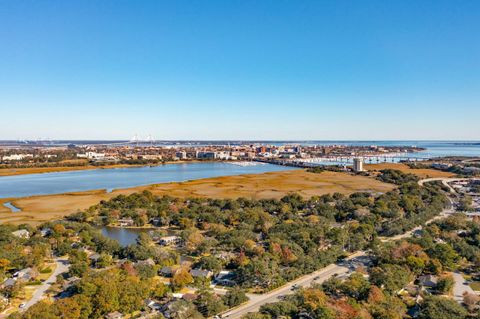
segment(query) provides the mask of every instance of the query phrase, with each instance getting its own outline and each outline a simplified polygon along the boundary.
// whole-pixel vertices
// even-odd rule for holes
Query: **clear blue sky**
[[[15,139],[49,137],[55,139],[128,139],[136,133],[141,136],[152,135],[158,139],[480,139],[480,1],[406,1],[286,1],[282,0],[260,1],[133,1],[112,0],[90,1],[42,1],[0,0],[0,139]]]

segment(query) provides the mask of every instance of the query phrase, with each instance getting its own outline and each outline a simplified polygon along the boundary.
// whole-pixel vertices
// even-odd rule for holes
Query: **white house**
[[[176,244],[180,243],[181,239],[179,236],[166,236],[160,238],[159,243],[160,245],[167,246]]]
[[[84,154],[80,153],[76,154],[77,158],[97,159],[103,159],[106,157],[105,153],[99,153],[91,151],[85,153]]]
[[[3,157],[2,160],[5,161],[17,161],[22,160],[26,158],[33,158],[33,154],[11,154],[13,155],[8,155]]]
[[[22,229],[12,232],[12,236],[13,234],[15,237],[28,239],[29,237],[30,239],[30,234],[28,230],[24,229]]]

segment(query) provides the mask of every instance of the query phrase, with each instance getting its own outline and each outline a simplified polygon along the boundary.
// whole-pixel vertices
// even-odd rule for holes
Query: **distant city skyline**
[[[13,140],[47,138],[53,139],[128,140],[135,134],[162,140],[480,140],[480,40],[480,1],[171,1],[92,1],[71,2],[26,0],[0,2],[0,140]]]

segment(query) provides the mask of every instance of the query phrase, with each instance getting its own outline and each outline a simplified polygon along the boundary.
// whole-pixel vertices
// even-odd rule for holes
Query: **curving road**
[[[237,319],[250,312],[255,312],[259,310],[262,305],[278,301],[281,297],[294,293],[295,287],[307,287],[315,283],[321,283],[335,275],[343,275],[349,272],[348,262],[345,263],[331,264],[322,269],[309,274],[290,282],[283,286],[265,294],[247,294],[250,300],[246,303],[238,307],[223,313],[222,318]],[[349,256],[346,260],[349,261],[362,262],[362,257],[366,257],[366,252],[360,251]]]
[[[322,269],[309,274],[290,282],[283,286],[265,294],[247,294],[250,300],[238,307],[223,313],[220,317],[231,319],[238,319],[250,312],[257,312],[262,305],[278,301],[283,296],[294,293],[294,287],[307,287],[314,283],[321,283],[335,275],[343,275],[349,272],[348,262],[368,263],[369,259],[365,251],[359,251],[346,258],[347,262],[343,263],[331,264]],[[417,230],[421,230],[423,226],[419,226],[403,234],[391,237],[380,239],[385,242],[390,241],[394,241],[409,237]],[[452,204],[439,214],[426,222],[428,224],[436,220],[447,217],[455,211]],[[453,192],[456,191],[447,183],[449,182],[464,179],[446,178],[433,178],[419,181],[419,184],[422,185],[426,182],[440,180]],[[458,293],[463,292],[456,283]],[[455,278],[457,283],[459,279]],[[449,197],[450,203],[452,202]]]
[[[428,220],[422,225],[416,227],[402,234],[390,237],[379,237],[379,239],[383,242],[395,241],[409,237],[410,237],[416,232],[420,230],[422,230],[424,225],[427,225],[437,220],[445,218],[454,213],[455,213],[455,209],[453,205],[452,201],[449,197],[450,205],[450,206],[446,208],[441,212],[439,214]]]
[[[441,181],[444,186],[448,187],[451,193],[456,193],[456,191],[452,186],[447,183],[452,182],[460,181],[469,180],[469,178],[426,178],[428,179],[423,179],[418,182],[419,186],[423,186],[424,183],[429,182],[437,181]]]

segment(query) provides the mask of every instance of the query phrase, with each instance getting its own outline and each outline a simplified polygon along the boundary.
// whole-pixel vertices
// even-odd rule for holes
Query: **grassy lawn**
[[[23,291],[18,298],[12,299],[8,309],[4,312],[7,314],[10,314],[18,310],[19,305],[29,300],[33,295],[38,288],[39,285],[27,285],[23,288]],[[51,271],[48,273],[39,273],[37,280],[44,280],[48,279],[56,268],[56,263],[45,263],[41,269],[49,268]]]
[[[475,291],[480,291],[480,283],[479,281],[475,281],[475,282],[470,283],[470,287]]]
[[[47,273],[43,273],[39,272],[39,276],[36,278],[39,280],[47,280],[51,275],[55,269],[56,268],[56,264],[54,263],[45,263],[42,269],[46,269],[47,268],[51,270]]]
[[[19,296],[19,297],[12,299],[9,306],[5,312],[7,315],[11,314],[19,309],[19,305],[25,302],[31,298],[37,288],[37,286],[25,286]]]

